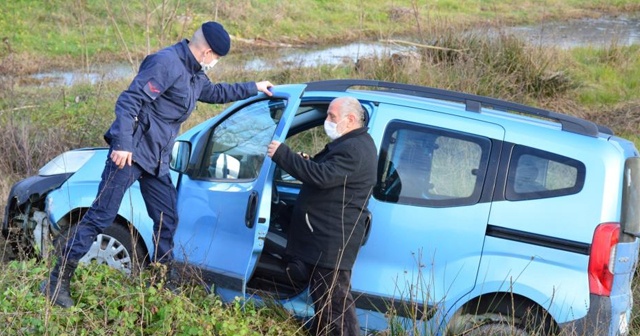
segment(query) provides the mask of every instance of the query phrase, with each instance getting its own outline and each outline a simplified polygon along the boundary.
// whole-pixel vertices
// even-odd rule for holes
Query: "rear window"
[[[512,152],[508,174],[506,196],[507,200],[524,200],[562,196],[573,194],[580,192],[584,184],[585,173],[586,169],[583,163],[577,160],[524,146],[516,145]]]
[[[491,142],[488,138],[417,124],[396,121],[391,123],[387,129],[382,144],[378,170],[378,182],[374,191],[374,197],[381,201],[404,204],[435,207],[456,206],[474,204],[479,201],[491,147]]]

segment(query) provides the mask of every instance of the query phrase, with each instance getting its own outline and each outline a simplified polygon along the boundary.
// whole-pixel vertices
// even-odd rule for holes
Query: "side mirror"
[[[188,167],[190,157],[191,149],[191,143],[184,141],[176,141],[173,146],[170,164],[171,169],[180,173],[185,173]]]

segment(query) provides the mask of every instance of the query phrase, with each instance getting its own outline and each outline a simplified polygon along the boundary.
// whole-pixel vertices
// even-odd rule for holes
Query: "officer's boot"
[[[43,281],[40,287],[40,291],[54,304],[64,308],[68,308],[74,305],[74,302],[70,295],[70,280],[78,265],[78,261],[67,260],[66,262],[59,259],[50,273],[49,279]]]
[[[177,268],[172,262],[166,263],[162,263],[156,262],[149,265],[149,271],[150,285],[165,289],[177,294],[180,291],[181,277]]]

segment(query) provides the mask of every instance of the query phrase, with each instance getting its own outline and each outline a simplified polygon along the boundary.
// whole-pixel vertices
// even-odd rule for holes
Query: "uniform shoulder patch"
[[[143,89],[144,92],[153,100],[155,100],[164,90],[156,80],[152,78],[145,85]]]

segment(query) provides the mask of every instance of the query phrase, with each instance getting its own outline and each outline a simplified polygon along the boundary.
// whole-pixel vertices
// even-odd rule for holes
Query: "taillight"
[[[591,247],[589,265],[588,271],[589,275],[589,279],[590,293],[597,295],[606,296],[610,296],[613,280],[613,267],[616,250],[616,246],[619,240],[620,228],[619,223],[602,223],[596,227]]]

